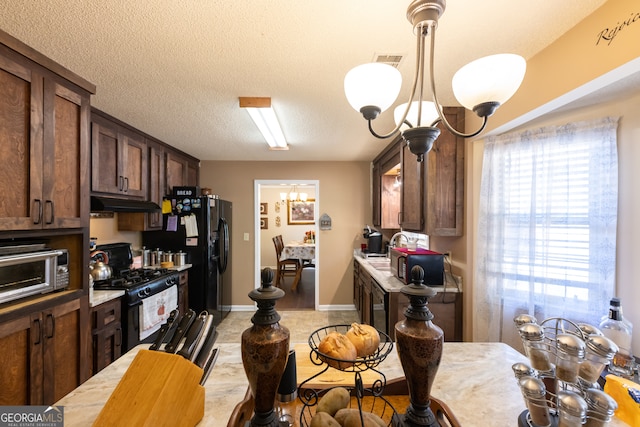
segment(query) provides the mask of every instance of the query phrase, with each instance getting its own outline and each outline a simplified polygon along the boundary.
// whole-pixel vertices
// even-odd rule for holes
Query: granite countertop
[[[90,307],[95,307],[110,301],[121,297],[125,294],[125,290],[95,290],[91,287],[89,297],[89,301]]]
[[[384,257],[364,258],[359,251],[354,251],[354,258],[373,278],[386,292],[399,292],[400,290],[405,284],[394,276],[390,268],[386,266],[390,264],[389,258]],[[444,292],[444,291],[457,293],[461,291],[455,286],[442,286],[432,287],[436,292]]]
[[[503,343],[463,343],[445,342],[442,359],[432,390],[432,395],[447,404],[463,426],[513,426],[517,424],[517,418],[526,408],[511,367],[514,363],[527,361],[522,354]],[[248,383],[241,360],[240,343],[222,343],[217,346],[220,352],[216,363],[205,385],[205,414],[198,426],[225,427],[236,404],[242,400],[247,390]],[[149,346],[140,344],[56,403],[64,407],[65,427],[84,427],[92,424],[138,351]],[[387,381],[403,376],[395,348],[379,368],[387,377]],[[609,427],[622,427],[628,424],[614,418],[610,423]],[[306,356],[297,354],[298,359]],[[305,379],[298,378],[299,383]],[[398,412],[405,411],[399,407]]]

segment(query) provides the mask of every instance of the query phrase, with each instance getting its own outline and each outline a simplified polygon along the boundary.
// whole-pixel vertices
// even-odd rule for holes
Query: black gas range
[[[141,343],[153,342],[160,326],[172,310],[177,309],[177,286],[179,282],[179,272],[162,268],[145,268],[131,269],[133,260],[131,248],[128,243],[113,243],[115,244],[98,245],[92,255],[92,259],[105,258],[112,271],[112,277],[108,279],[94,282],[93,290],[122,290],[125,294],[122,299],[121,312],[121,320],[123,332],[123,353]],[[143,315],[152,311],[143,309],[143,305],[154,303],[153,328],[144,330],[143,323]],[[163,301],[156,301],[160,296]]]
[[[150,268],[142,268],[138,269],[124,269],[113,273],[115,277],[105,280],[94,282],[94,290],[125,290],[125,299],[128,305],[137,305],[145,298],[149,297],[179,283],[179,272],[161,268],[156,269]]]

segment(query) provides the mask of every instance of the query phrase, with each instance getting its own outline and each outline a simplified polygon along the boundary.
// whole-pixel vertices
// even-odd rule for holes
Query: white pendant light
[[[378,113],[386,110],[394,103],[400,91],[402,80],[400,72],[392,66],[382,63],[368,63],[356,67],[349,71],[345,77],[344,84],[344,88],[347,99],[351,106],[358,111],[362,111],[362,107],[375,106],[379,109]]]
[[[418,117],[419,101],[413,101],[405,120],[411,124],[411,127],[420,126],[430,126],[434,121],[438,119],[438,113],[434,103],[429,101],[422,101],[421,118],[418,122]],[[394,118],[396,125],[400,124],[408,104],[406,103],[397,106],[394,110]],[[405,122],[400,126],[400,130],[404,130],[410,128]]]
[[[452,85],[455,97],[465,108],[472,110],[476,106],[488,102],[496,102],[503,104],[514,95],[523,80],[526,69],[526,61],[521,56],[513,54],[497,54],[478,59],[469,63],[456,72],[452,80]]]

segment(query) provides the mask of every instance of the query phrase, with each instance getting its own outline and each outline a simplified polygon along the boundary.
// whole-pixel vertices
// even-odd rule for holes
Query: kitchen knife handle
[[[203,367],[204,372],[199,384],[203,386],[206,382],[218,357],[218,348],[214,348],[208,358],[204,368]]]
[[[198,352],[193,359],[195,364],[201,368],[204,368],[209,356],[216,341],[218,336],[218,333],[215,326],[213,324],[208,332],[207,337],[203,338],[204,342],[201,349]]]
[[[174,334],[171,340],[165,347],[165,351],[171,353],[175,353],[178,345],[195,319],[196,315],[195,311],[189,309],[182,317]]]
[[[157,337],[154,343],[150,346],[149,350],[158,350],[167,336],[169,332],[175,324],[176,318],[178,317],[179,311],[175,309],[171,311],[169,316],[166,322],[162,325],[160,329]]]
[[[182,356],[188,360],[190,360],[192,354],[201,338],[202,332],[207,319],[208,313],[205,311],[199,315],[197,319],[195,319],[188,331],[186,335],[185,341],[183,345],[177,354]]]

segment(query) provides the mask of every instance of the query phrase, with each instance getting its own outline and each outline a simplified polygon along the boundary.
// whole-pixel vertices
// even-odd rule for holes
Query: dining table
[[[296,259],[300,262],[292,285],[292,291],[296,291],[301,278],[303,268],[308,267],[315,266],[315,243],[302,242],[296,241],[292,241],[286,244],[285,243],[281,256],[281,260],[290,259]]]

